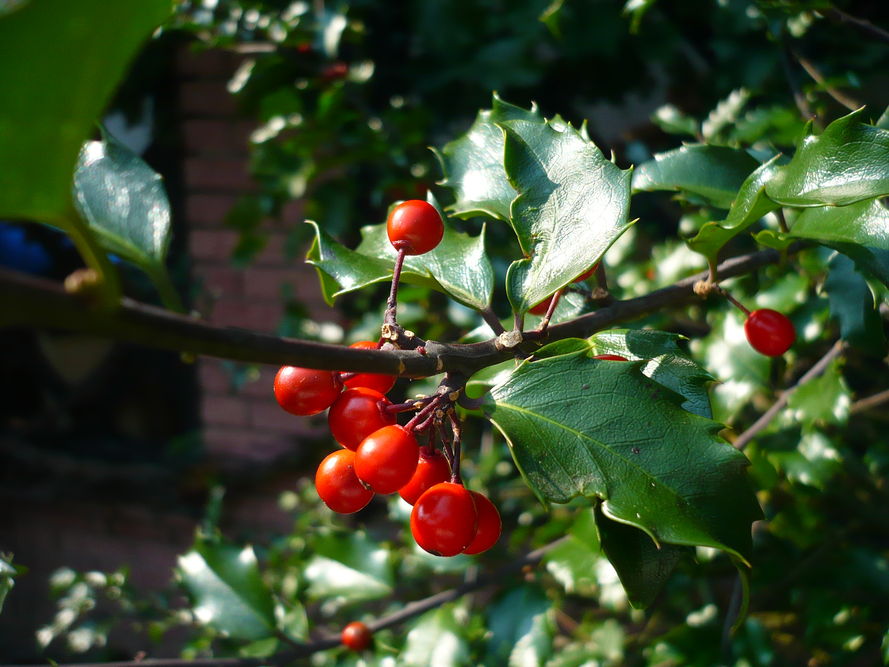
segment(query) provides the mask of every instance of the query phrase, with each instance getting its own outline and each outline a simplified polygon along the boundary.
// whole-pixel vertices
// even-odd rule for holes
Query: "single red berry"
[[[410,523],[412,534],[418,545],[426,551],[439,556],[454,556],[464,551],[471,543],[477,532],[477,515],[473,495],[460,483],[442,482],[426,490],[415,503],[411,514]]]
[[[366,437],[357,447],[355,459],[355,471],[359,478],[376,493],[385,494],[393,493],[409,482],[416,469],[419,456],[419,447],[413,435],[400,425],[389,425],[381,428]]]
[[[347,379],[343,380],[343,384],[348,388],[365,387],[373,389],[384,394],[391,390],[395,383],[397,378],[389,375],[372,373],[356,373]],[[370,341],[360,341],[350,345],[349,348],[366,349],[377,349],[377,343]]]
[[[783,355],[793,344],[796,338],[795,328],[790,320],[780,312],[770,309],[760,309],[752,312],[748,315],[744,325],[745,333],[749,343],[757,351],[764,355],[773,357]]]
[[[330,406],[339,395],[342,389],[342,385],[337,373],[329,371],[310,369],[291,366],[282,366],[277,373],[274,382],[274,392],[279,405],[285,410],[293,414],[302,416],[311,415],[321,412]]]
[[[365,487],[358,478],[354,470],[355,453],[347,449],[342,449],[329,454],[321,463],[316,471],[315,482],[317,492],[326,505],[331,509],[339,513],[346,514],[353,513],[365,507],[373,497],[373,492]]]
[[[602,354],[593,356],[593,359],[603,360],[618,361],[628,361],[628,359],[622,356],[614,354]]]
[[[334,438],[343,446],[354,451],[367,436],[385,426],[395,424],[396,420],[395,414],[389,414],[384,408],[392,403],[380,392],[363,386],[346,390],[335,400],[328,413],[328,424]]]
[[[443,237],[444,229],[442,218],[435,207],[425,201],[413,199],[405,201],[393,208],[388,215],[387,224],[387,231],[390,242],[396,249],[404,247],[407,255],[419,255],[430,251],[438,245]]]
[[[543,316],[547,313],[551,301],[555,298],[557,304],[561,294],[551,296],[537,304],[529,309],[529,312],[534,315]]]
[[[342,631],[341,636],[341,643],[351,651],[359,652],[364,650],[369,647],[373,639],[373,635],[370,629],[363,623],[359,621],[353,621],[346,625]]]
[[[593,276],[598,267],[599,263],[600,262],[596,262],[592,267],[583,273],[576,277],[573,281],[575,283],[583,282]]]
[[[478,518],[476,535],[463,553],[468,554],[478,554],[488,550],[496,543],[500,536],[502,529],[502,524],[498,510],[491,500],[481,493],[470,491],[474,501]]]
[[[349,67],[347,63],[340,61],[336,61],[324,67],[321,72],[321,77],[326,81],[332,81],[345,78],[349,72]]]
[[[399,495],[408,503],[413,505],[424,492],[436,484],[449,480],[451,473],[450,467],[447,461],[440,451],[424,447],[420,451],[419,459],[416,470],[408,483],[399,489]]]

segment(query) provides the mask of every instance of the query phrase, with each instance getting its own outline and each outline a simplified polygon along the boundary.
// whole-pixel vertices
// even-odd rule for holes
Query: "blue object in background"
[[[28,238],[24,226],[0,222],[0,266],[35,275],[46,275],[52,267],[54,262],[47,248],[38,241]]]

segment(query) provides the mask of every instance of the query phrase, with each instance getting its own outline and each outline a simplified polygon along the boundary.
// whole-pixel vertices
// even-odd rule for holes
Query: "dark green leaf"
[[[752,235],[756,242],[760,245],[783,252],[796,241],[793,237],[776,230],[766,229]]]
[[[795,237],[811,239],[824,243],[850,243],[889,251],[889,210],[877,199],[871,199],[844,206],[828,206],[806,209],[794,220],[789,233]]]
[[[505,435],[517,465],[530,487],[542,500],[563,503],[577,496],[602,499],[602,510],[608,518],[637,527],[660,543],[711,546],[748,559],[751,547],[750,524],[761,515],[746,474],[747,458],[716,436],[720,424],[681,409],[681,398],[642,375],[639,363],[605,362],[591,359],[593,348],[588,349],[521,364],[507,381],[491,390],[485,409],[494,425]]]
[[[790,394],[788,408],[793,411],[794,419],[807,427],[829,423],[842,424],[847,421],[851,402],[851,393],[843,378],[840,367],[840,362],[835,360],[827,368],[822,375],[804,384]]]
[[[461,612],[453,605],[445,605],[423,615],[407,634],[405,646],[399,657],[399,663],[408,667],[433,667],[439,665],[466,665],[469,657],[469,647],[463,635],[462,624],[458,621],[457,614]]]
[[[608,519],[605,515],[597,510],[596,519],[603,551],[616,570],[630,602],[634,607],[644,608],[652,604],[683,554],[691,551],[686,547],[663,543],[659,546],[645,533],[631,526]]]
[[[760,164],[746,152],[739,149],[701,144],[690,144],[655,156],[652,160],[639,165],[633,174],[632,183],[633,191],[648,191],[665,190],[686,192],[703,197],[717,207],[728,209],[732,204],[745,180]]]
[[[387,551],[371,541],[363,531],[347,534],[329,534],[318,536],[313,542],[315,553],[306,566],[304,573],[308,586],[308,593],[311,598],[329,601],[347,602],[380,598],[390,594],[394,583],[392,567]]]
[[[867,247],[855,244],[828,242],[824,244],[853,259],[859,269],[868,273],[888,287],[889,287],[889,251],[876,248]]]
[[[603,156],[601,152],[579,132],[558,119],[544,123],[516,120],[500,123],[506,132],[505,165],[510,182],[520,193],[511,206],[511,220],[525,257],[510,266],[507,276],[507,294],[515,312],[525,312],[590,268],[628,227],[629,190],[630,172],[622,170]]]
[[[711,418],[712,414],[707,386],[716,379],[684,354],[677,343],[684,337],[671,333],[648,330],[611,330],[596,334],[589,339],[594,355],[616,354],[624,357],[631,361],[646,360],[641,372],[647,377],[686,398],[681,407],[703,417]]]
[[[823,287],[828,294],[832,316],[839,321],[842,338],[851,344],[868,352],[881,356],[885,353],[886,342],[879,310],[873,294],[865,279],[856,269],[854,262],[844,255],[837,253],[829,260],[829,272]]]
[[[815,429],[807,429],[803,433],[798,442],[796,449],[788,452],[782,451],[771,453],[770,458],[776,465],[782,469],[790,480],[805,485],[820,489],[826,489],[830,481],[843,470],[843,461],[835,443],[822,431]]]
[[[238,547],[207,540],[197,540],[192,551],[178,558],[178,574],[194,600],[193,613],[196,620],[234,638],[243,639],[262,639],[274,634],[275,624],[273,599],[260,574],[255,554],[251,546]]]
[[[564,587],[569,594],[591,596],[596,592],[596,566],[602,557],[597,529],[592,508],[578,514],[568,533],[568,538],[545,555],[546,570]]]
[[[858,110],[833,122],[819,135],[808,134],[802,139],[792,160],[778,171],[766,186],[766,195],[783,205],[802,206],[844,205],[889,194],[889,130],[860,123],[862,110]]]
[[[700,130],[699,123],[694,119],[684,114],[672,104],[667,104],[657,109],[651,116],[651,120],[665,132],[671,134],[696,136]]]
[[[510,220],[510,204],[517,194],[508,181],[504,169],[504,134],[498,123],[509,120],[522,119],[530,121],[544,122],[534,106],[530,111],[504,102],[495,93],[491,109],[480,111],[470,130],[463,136],[447,144],[436,154],[441,164],[445,177],[441,184],[454,190],[456,202],[448,208],[455,216],[466,217],[480,213],[505,221]]]
[[[0,218],[31,219],[59,224],[70,208],[70,184],[78,153],[138,48],[171,12],[171,0],[146,0],[142,2],[108,2],[104,0],[42,0],[30,3],[0,18],[0,79],[3,83],[3,101],[0,112]]]
[[[487,607],[487,627],[491,633],[487,649],[488,663],[513,666],[532,665],[540,665],[546,660],[552,650],[551,642],[552,628],[547,616],[552,606],[544,591],[535,586],[522,585],[505,592],[499,599]]]

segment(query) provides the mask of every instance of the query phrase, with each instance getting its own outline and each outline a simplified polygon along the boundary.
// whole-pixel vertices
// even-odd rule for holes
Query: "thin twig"
[[[889,43],[889,32],[863,19],[860,19],[834,7],[818,11],[835,23],[847,24],[854,28],[866,36],[871,37],[883,42]]]
[[[793,392],[825,371],[829,364],[845,351],[845,343],[840,340],[835,343],[825,355],[802,376],[794,386],[784,391],[770,408],[752,425],[738,436],[732,444],[741,451],[752,439],[762,431],[787,404]]]
[[[407,252],[406,248],[402,246],[397,251],[393,271],[390,293],[387,302],[387,307],[384,316],[384,324],[395,325],[397,322],[397,295],[400,278]]]
[[[790,50],[782,41],[779,45],[779,57],[785,77],[792,94],[795,103],[803,119],[807,121],[814,118],[814,114],[801,88],[797,77],[792,65]]]
[[[495,335],[499,335],[505,332],[503,325],[490,306],[478,311],[484,320],[492,330]]]
[[[842,92],[829,84],[824,76],[814,63],[792,50],[790,52],[800,65],[812,79],[822,87],[824,91],[840,104],[851,111],[859,109],[862,105],[860,102]]]
[[[872,409],[889,401],[889,389],[853,402],[850,407],[850,414],[855,414]]]

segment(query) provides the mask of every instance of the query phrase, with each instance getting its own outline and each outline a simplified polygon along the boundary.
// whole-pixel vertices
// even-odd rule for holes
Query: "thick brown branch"
[[[424,355],[414,350],[368,350],[287,338],[230,327],[221,327],[129,299],[123,299],[119,308],[113,311],[101,311],[90,308],[82,299],[68,293],[57,283],[0,269],[0,325],[16,325],[83,332],[144,345],[246,362],[295,365],[319,369],[384,373],[412,377],[424,377],[447,371],[456,371],[468,376],[480,369],[512,357],[516,351],[498,346],[495,339],[475,344],[445,344],[428,340]],[[618,302],[576,319],[548,327],[548,341],[587,336],[620,323],[636,319],[655,311],[694,300],[693,283],[708,277],[704,272],[638,298]],[[781,260],[779,252],[766,250],[726,260],[717,267],[720,279],[746,274]],[[802,247],[798,245],[789,249],[792,253]]]

